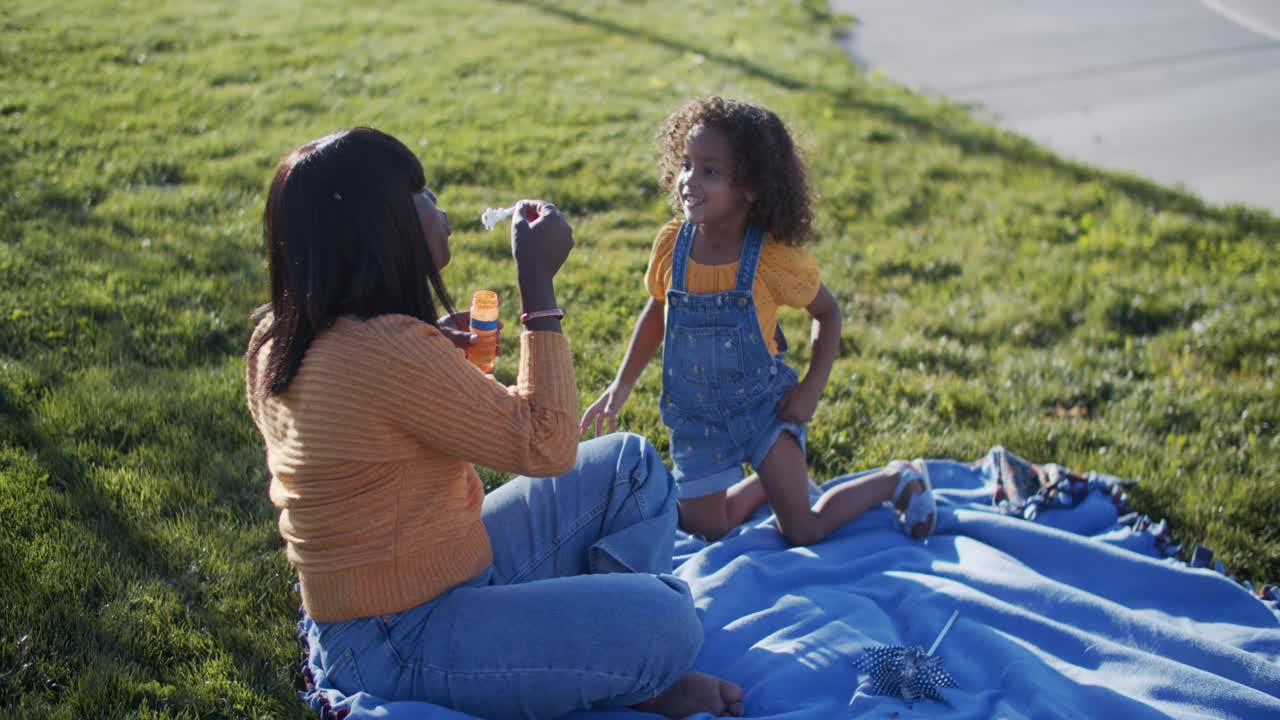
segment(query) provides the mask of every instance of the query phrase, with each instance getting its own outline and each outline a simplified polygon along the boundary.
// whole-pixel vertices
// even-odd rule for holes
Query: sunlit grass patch
[[[817,193],[821,241],[812,249],[846,317],[841,355],[810,432],[810,467],[818,481],[900,457],[976,458],[997,443],[1033,460],[1143,479],[1134,492],[1139,510],[1168,518],[1180,541],[1208,543],[1236,574],[1260,581],[1280,578],[1280,392],[1280,222],[1262,211],[1208,207],[1195,197],[1129,176],[1098,172],[972,120],[958,107],[912,95],[884,79],[863,79],[834,42],[826,3],[592,2],[354,3],[18,3],[0,19],[0,578],[0,705],[23,717],[301,717],[293,686],[299,651],[292,632],[298,602],[268,501],[260,442],[244,409],[241,360],[251,308],[266,299],[259,222],[271,168],[294,145],[336,129],[365,123],[392,132],[418,153],[454,227],[455,260],[445,278],[459,302],[482,284],[500,291],[509,329],[518,312],[507,237],[480,229],[480,210],[532,195],[553,198],[574,223],[578,247],[558,282],[584,407],[612,377],[645,293],[641,280],[653,234],[671,215],[657,189],[653,136],[666,113],[690,96],[714,92],[756,100],[776,110],[802,140]],[[622,414],[623,426],[667,445],[657,410],[658,376],[649,368]],[[785,311],[782,320],[801,366],[808,360],[806,316]],[[515,362],[508,354],[497,375],[511,381]],[[485,471],[491,487],[507,477]]]

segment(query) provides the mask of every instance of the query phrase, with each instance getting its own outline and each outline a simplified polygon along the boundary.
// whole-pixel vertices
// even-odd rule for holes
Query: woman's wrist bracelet
[[[555,318],[559,319],[564,317],[564,311],[558,307],[528,312],[523,312],[520,317],[521,324],[527,324],[529,321],[542,318]]]

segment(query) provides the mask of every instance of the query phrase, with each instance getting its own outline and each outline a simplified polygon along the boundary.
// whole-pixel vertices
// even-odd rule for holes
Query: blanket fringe
[[[1095,472],[1081,475],[1056,464],[1033,464],[1000,446],[995,446],[976,465],[986,477],[994,482],[993,504],[999,512],[1034,522],[1044,510],[1076,507],[1093,492],[1101,492],[1109,497],[1117,512],[1118,524],[1129,527],[1132,532],[1150,534],[1160,556],[1195,568],[1212,569],[1232,580],[1257,598],[1280,618],[1280,587],[1269,583],[1257,589],[1248,579],[1240,580],[1229,573],[1221,560],[1214,560],[1212,549],[1197,543],[1188,562],[1181,561],[1182,544],[1174,541],[1168,521],[1163,518],[1158,521],[1130,509],[1130,495],[1124,490],[1139,481]]]

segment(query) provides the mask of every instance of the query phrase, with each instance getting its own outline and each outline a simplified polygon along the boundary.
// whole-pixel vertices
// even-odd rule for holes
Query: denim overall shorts
[[[784,363],[785,339],[780,337],[779,354],[772,355],[761,332],[752,290],[764,239],[761,229],[748,226],[734,290],[708,294],[691,294],[685,290],[686,270],[696,225],[682,224],[673,251],[670,289],[666,293],[667,308],[663,352],[661,416],[670,433],[670,451],[679,498],[697,498],[726,489],[743,478],[742,463],[748,462],[757,469],[783,430],[790,431],[804,449],[805,427],[779,419],[776,409],[784,391],[799,381],[796,371]]]

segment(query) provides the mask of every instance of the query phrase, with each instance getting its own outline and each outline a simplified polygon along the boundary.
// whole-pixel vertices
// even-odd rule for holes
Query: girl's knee
[[[695,498],[683,498],[678,501],[680,528],[691,534],[699,536],[709,542],[717,541],[732,529],[727,514],[727,502],[725,490]]]
[[[680,518],[680,527],[686,532],[700,537],[708,542],[715,542],[724,536],[729,530],[727,520],[718,521],[710,519],[694,517],[682,512]]]
[[[779,522],[779,528],[787,542],[793,546],[807,546],[819,542],[825,535],[816,522],[789,522],[785,526]]]

